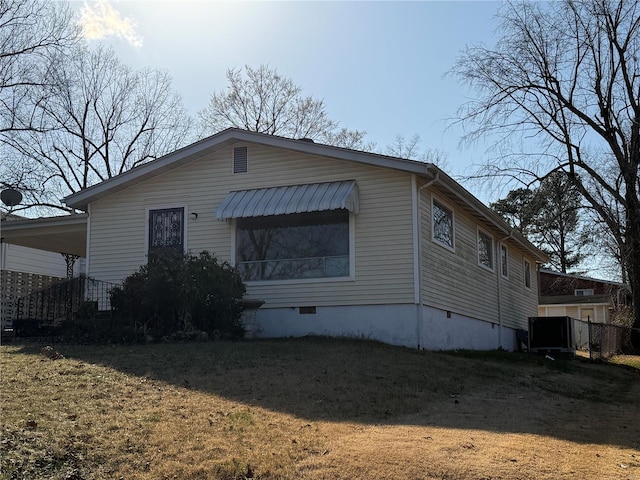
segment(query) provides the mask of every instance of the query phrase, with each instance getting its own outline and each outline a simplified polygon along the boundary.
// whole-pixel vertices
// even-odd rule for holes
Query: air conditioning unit
[[[553,317],[529,317],[529,351],[538,352],[575,353],[574,329],[573,328],[574,321],[571,317],[563,316],[557,316]]]

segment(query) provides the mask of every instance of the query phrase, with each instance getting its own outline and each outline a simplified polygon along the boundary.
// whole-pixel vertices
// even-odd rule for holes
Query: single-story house
[[[589,329],[588,322],[607,324],[612,323],[616,315],[622,313],[625,307],[630,307],[632,303],[630,287],[626,284],[577,275],[557,272],[540,268],[538,274],[539,294],[538,317],[569,317],[574,319],[572,325],[574,341],[576,348],[581,349],[589,348]]]
[[[581,320],[602,323],[610,323],[613,314],[622,307],[631,305],[631,295],[629,286],[622,283],[571,274],[566,274],[545,269],[541,269],[538,273],[540,290],[538,312],[538,316],[567,316]]]
[[[234,129],[226,130],[63,199],[66,205],[86,214],[86,275],[98,280],[118,283],[144,263],[151,248],[170,246],[193,254],[206,250],[238,267],[247,285],[247,298],[265,302],[256,313],[257,336],[270,337],[316,334],[376,339],[387,343],[429,349],[512,349],[516,347],[515,329],[527,328],[528,317],[537,315],[537,265],[548,258],[436,165],[409,160]]]

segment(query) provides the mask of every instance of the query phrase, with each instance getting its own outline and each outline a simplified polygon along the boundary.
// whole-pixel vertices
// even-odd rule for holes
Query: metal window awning
[[[358,192],[355,180],[347,181],[320,183],[235,191],[230,192],[216,211],[216,219],[221,220],[233,218],[240,218],[266,216],[343,209],[358,213]]]

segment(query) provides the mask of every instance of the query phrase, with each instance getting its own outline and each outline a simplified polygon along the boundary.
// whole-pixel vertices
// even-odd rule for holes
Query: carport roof
[[[88,214],[76,214],[64,216],[31,219],[5,220],[0,223],[0,233],[3,242],[49,251],[77,255],[83,258],[86,254],[87,222]]]

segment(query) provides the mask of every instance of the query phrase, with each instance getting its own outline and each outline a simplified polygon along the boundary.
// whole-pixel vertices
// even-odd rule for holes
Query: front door
[[[184,208],[180,207],[176,208],[170,208],[154,210],[150,210],[149,215],[149,251],[161,248],[165,248],[174,249],[180,253],[184,252]]]

